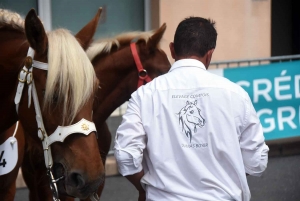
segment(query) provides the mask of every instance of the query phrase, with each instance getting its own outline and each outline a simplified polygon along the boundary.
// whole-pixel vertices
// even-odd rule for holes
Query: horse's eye
[[[194,112],[194,110],[191,110],[190,113],[193,114]]]
[[[42,94],[44,98],[45,95],[45,90],[42,90]]]

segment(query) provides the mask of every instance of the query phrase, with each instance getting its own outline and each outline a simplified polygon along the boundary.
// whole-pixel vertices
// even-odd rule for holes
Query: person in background
[[[160,76],[149,83],[141,87],[131,95],[127,110],[117,131],[115,141],[115,155],[118,165],[119,172],[133,184],[139,192],[139,201],[209,201],[213,200],[224,201],[232,200],[239,201],[249,201],[251,196],[247,181],[246,174],[260,176],[267,167],[269,147],[265,144],[261,123],[246,91],[236,84],[222,77],[211,73],[207,71],[216,45],[217,34],[213,20],[197,17],[189,17],[180,22],[176,30],[173,43],[170,43],[170,50],[175,62],[167,74]]]

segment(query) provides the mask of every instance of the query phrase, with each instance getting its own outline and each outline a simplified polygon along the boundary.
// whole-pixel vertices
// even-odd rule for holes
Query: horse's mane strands
[[[46,108],[50,109],[49,105],[53,104],[53,97],[58,96],[58,104],[62,104],[64,124],[70,124],[74,119],[78,112],[91,96],[96,87],[97,79],[92,65],[86,54],[73,35],[68,30],[62,29],[58,29],[48,33],[49,48],[48,53],[48,60],[49,66],[45,94],[44,109]]]
[[[0,28],[6,26],[10,26],[15,29],[20,31],[24,32],[24,19],[17,13],[4,9],[0,9]]]
[[[92,43],[86,52],[90,60],[94,59],[98,54],[105,54],[110,53],[110,52],[115,45],[118,49],[124,46],[128,45],[135,39],[143,39],[146,43],[153,34],[153,31],[145,32],[135,31],[137,32],[133,32],[123,33],[118,35],[112,38],[100,39]]]

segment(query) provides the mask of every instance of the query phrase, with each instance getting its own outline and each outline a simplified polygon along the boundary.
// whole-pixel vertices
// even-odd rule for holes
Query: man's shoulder
[[[152,79],[152,81],[143,86],[143,90],[148,92],[153,91],[151,92],[158,90],[164,89],[166,84],[166,80],[169,75],[170,77],[170,74],[168,73],[161,75]]]
[[[208,73],[213,77],[214,77],[215,82],[219,85],[218,86],[225,89],[235,93],[239,95],[244,97],[245,98],[248,94],[241,86],[233,82],[227,78],[224,77],[214,73],[210,72]]]

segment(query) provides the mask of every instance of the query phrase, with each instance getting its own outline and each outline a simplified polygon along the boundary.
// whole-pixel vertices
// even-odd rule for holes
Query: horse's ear
[[[147,43],[147,47],[150,49],[156,48],[157,45],[160,41],[166,29],[166,23],[164,23],[161,27],[154,32],[154,33],[149,39]]]
[[[48,44],[48,40],[44,27],[42,23],[38,17],[34,9],[31,9],[27,15],[25,19],[25,31],[27,39],[31,47],[37,52],[41,54],[45,53],[47,50]]]
[[[86,50],[89,46],[92,41],[94,35],[96,31],[97,27],[100,17],[102,10],[101,6],[98,10],[97,14],[95,15],[93,19],[78,32],[75,37],[76,37],[79,42],[84,50]]]
[[[194,105],[197,105],[197,100],[195,100],[194,103]]]

